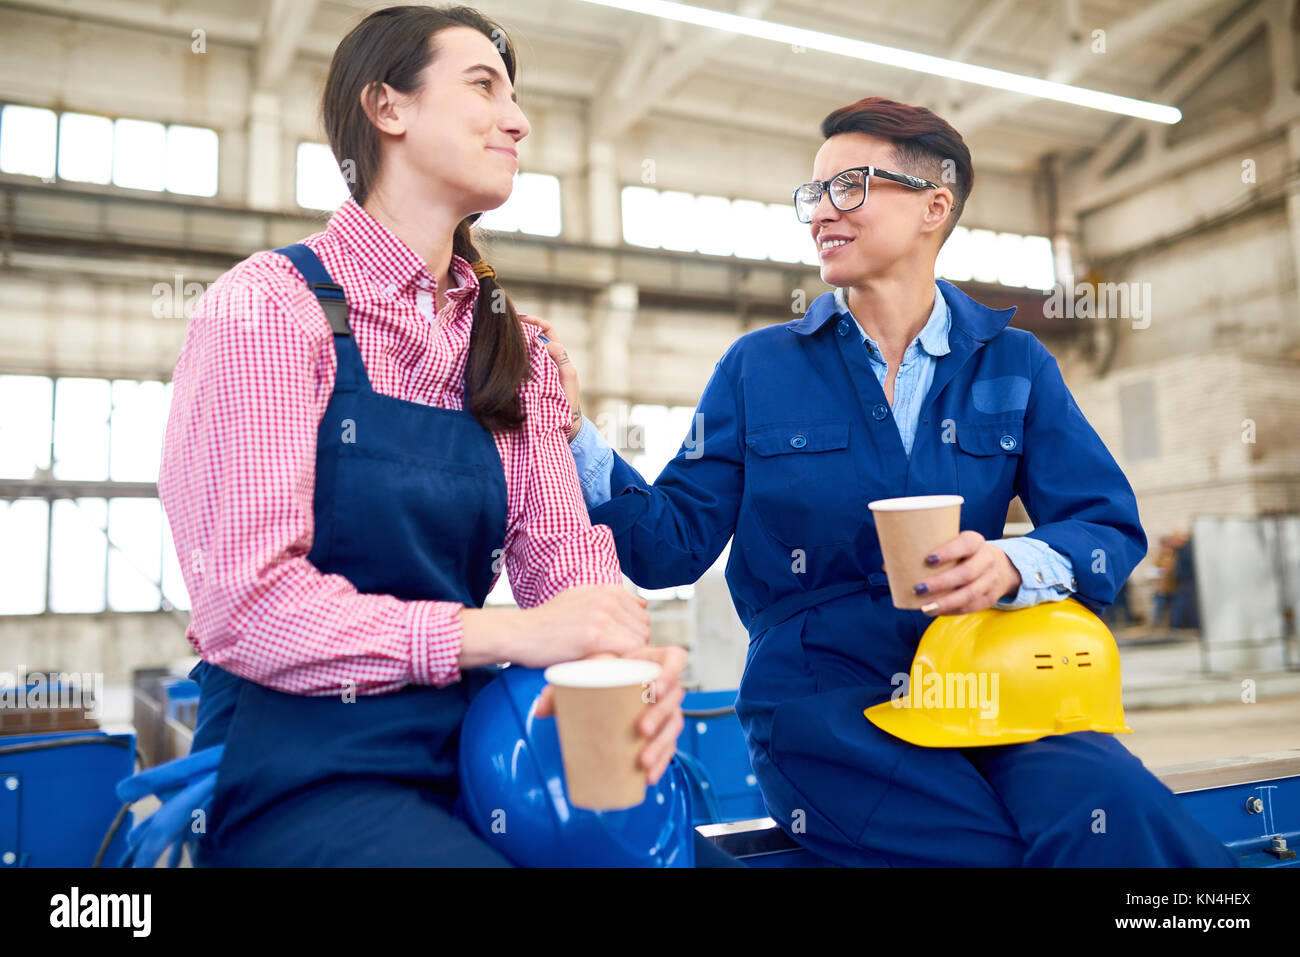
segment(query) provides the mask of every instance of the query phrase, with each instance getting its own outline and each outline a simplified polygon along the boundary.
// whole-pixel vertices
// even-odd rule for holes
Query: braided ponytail
[[[456,227],[453,240],[453,253],[474,265],[479,284],[466,365],[466,377],[471,395],[468,410],[488,432],[515,431],[524,424],[524,415],[517,392],[529,373],[530,365],[526,342],[521,327],[521,321],[511,301],[497,281],[494,270],[482,262],[471,236],[470,220],[465,219]]]

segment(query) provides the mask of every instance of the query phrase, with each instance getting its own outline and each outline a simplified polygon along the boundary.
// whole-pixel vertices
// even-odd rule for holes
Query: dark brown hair
[[[333,55],[322,98],[322,119],[335,160],[352,163],[345,176],[353,201],[363,205],[379,175],[379,134],[362,107],[362,94],[372,95],[383,82],[404,94],[419,92],[424,68],[438,56],[436,33],[451,27],[470,27],[490,38],[500,53],[512,84],[516,76],[516,53],[504,30],[472,8],[460,6],[438,8],[407,5],[384,8],[365,17],[341,42]],[[466,368],[470,397],[468,410],[488,432],[516,430],[525,422],[517,391],[530,372],[527,346],[515,308],[493,277],[480,276]],[[452,252],[472,264],[481,258],[471,235],[472,216],[456,225]]]
[[[960,134],[944,120],[928,109],[904,104],[882,97],[868,97],[834,111],[821,122],[821,134],[827,139],[840,133],[859,132],[891,141],[900,172],[911,173],[952,189],[954,200],[945,234],[945,240],[955,227],[973,187],[974,171],[969,150]]]

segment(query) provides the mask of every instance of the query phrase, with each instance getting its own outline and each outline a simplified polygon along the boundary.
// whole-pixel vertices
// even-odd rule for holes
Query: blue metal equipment
[[[678,741],[678,756],[640,810],[596,813],[567,806],[553,721],[534,717],[535,698],[544,683],[539,671],[509,667],[514,677],[488,686],[476,699],[463,728],[461,759],[463,811],[480,832],[505,849],[503,836],[492,832],[502,810],[511,854],[521,866],[575,863],[574,846],[605,846],[594,865],[627,865],[634,854],[651,866],[689,866],[689,826],[750,867],[827,866],[831,863],[801,847],[770,819],[751,775],[745,739],[732,708],[735,691],[690,692],[682,704],[687,723]],[[133,829],[130,812],[122,806],[113,784],[132,774],[136,737],[80,731],[0,737],[0,866],[90,866],[97,858],[114,867],[124,856],[155,860],[164,848],[146,829]],[[1300,750],[1157,769],[1154,773],[1177,795],[1196,820],[1250,867],[1300,867],[1295,851],[1300,839]],[[123,800],[136,800],[146,791],[172,797],[179,808],[182,788],[216,775],[211,761],[176,780],[184,761],[152,769],[157,780],[139,775],[135,791],[118,792]],[[188,700],[183,686],[165,709],[177,729]]]
[[[694,809],[692,824],[697,825],[756,818],[766,814],[766,809],[749,761],[744,734],[734,709],[736,691],[698,691],[686,693],[682,705],[685,723],[677,742],[677,757],[690,780]]]
[[[1178,796],[1195,819],[1239,857],[1244,867],[1300,867],[1295,851],[1300,843],[1300,750],[1211,761],[1154,770],[1157,777]],[[696,813],[696,829],[721,849],[751,866],[770,867],[824,866],[829,863],[801,847],[762,811],[744,816],[722,810],[709,822]],[[720,732],[709,739],[709,746],[701,746],[702,737],[690,738],[685,731],[679,739],[679,752],[693,752],[684,763],[705,781],[736,780],[738,761],[749,767],[743,736],[718,715],[709,719]],[[734,701],[735,692],[714,692],[729,696]],[[693,704],[689,694],[683,710]]]
[[[115,782],[131,774],[135,763],[135,736],[131,734],[110,734],[100,731],[76,731],[0,737],[0,867],[90,867],[101,854],[104,862],[115,863],[125,851],[130,816],[115,794]],[[114,823],[118,825],[107,849],[101,845]]]

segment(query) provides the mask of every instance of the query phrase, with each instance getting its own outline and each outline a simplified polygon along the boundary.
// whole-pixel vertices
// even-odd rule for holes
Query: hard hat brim
[[[1002,728],[986,734],[943,726],[927,715],[926,709],[896,706],[891,700],[864,709],[864,715],[877,727],[897,738],[922,747],[965,747],[992,746],[1032,742],[1056,734],[1090,730],[1106,733],[1132,733],[1129,727],[1109,728],[1076,728],[1066,731],[1021,730]]]

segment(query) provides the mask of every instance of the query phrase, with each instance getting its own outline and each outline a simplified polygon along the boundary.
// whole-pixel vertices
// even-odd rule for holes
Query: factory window
[[[940,251],[936,264],[936,275],[954,281],[972,281],[1046,290],[1051,289],[1056,281],[1051,242],[1047,237],[1023,235],[957,226]]]
[[[602,431],[607,441],[622,448],[628,462],[648,481],[653,481],[684,445],[694,448],[703,437],[700,431],[701,424],[695,420],[695,407],[636,404],[631,406],[624,423],[609,420],[608,416],[598,416],[595,423]],[[639,594],[648,599],[691,599],[694,595],[694,584],[660,589],[637,588]]]
[[[694,419],[695,408],[690,406],[672,406],[636,404],[616,414],[604,413],[597,415],[593,423],[600,430],[606,441],[620,450],[630,464],[649,480],[653,479],[677,453],[685,440],[694,443],[701,437]],[[695,594],[694,584],[660,589],[637,588],[637,593],[650,600],[691,599]],[[486,605],[514,605],[505,569],[485,601]]]
[[[539,173],[519,172],[516,176],[511,196],[501,207],[485,212],[476,224],[485,229],[498,232],[518,232],[546,236],[558,236],[561,231],[561,204],[559,179],[553,176]],[[299,144],[297,159],[297,203],[304,208],[335,211],[348,197],[349,193],[345,179],[345,170],[340,169],[329,147],[325,144],[306,142]]]
[[[118,186],[159,192],[163,189],[165,178],[166,131],[162,124],[136,120],[120,120],[114,125],[113,148],[113,183]]]
[[[197,196],[213,196],[217,193],[218,139],[216,132],[205,128],[66,112],[56,115],[53,111],[7,104],[0,113],[0,171],[37,176],[48,181],[56,179]]]
[[[215,196],[217,191],[218,145],[217,133],[210,129],[181,125],[172,125],[167,127],[165,171],[165,189],[173,193],[201,196]]]
[[[538,173],[518,172],[516,176],[512,192],[506,203],[494,210],[486,211],[477,224],[487,230],[499,232],[513,231],[542,236],[558,236],[561,231],[561,208],[560,185],[557,177]]]
[[[818,266],[820,261],[807,225],[798,223],[788,202],[775,204],[628,185],[622,192],[622,216],[625,242],[633,246]],[[1055,281],[1051,242],[1048,238],[957,227],[941,250],[936,265],[937,276],[956,281],[974,281],[1049,290]]]
[[[64,113],[59,119],[58,144],[58,177],[63,180],[104,184],[111,182],[114,162],[114,123],[110,118],[77,113]]]
[[[0,574],[8,586],[0,591],[0,614],[38,614],[44,612],[156,611],[190,607],[167,523],[157,498],[156,481],[171,386],[164,382],[65,377],[0,376],[0,407],[25,410],[2,424],[0,447],[0,540],[18,545],[0,551]]]
[[[53,111],[16,105],[6,105],[0,112],[0,171],[40,177],[46,179],[53,178],[55,170],[56,115]]]
[[[320,143],[304,142],[298,145],[297,156],[296,196],[299,207],[334,211],[349,197],[349,190],[343,174],[328,146]]]
[[[769,204],[753,201],[628,185],[622,192],[622,217],[625,242],[631,245],[677,251],[817,265],[818,258],[805,226],[798,223],[789,204]]]

